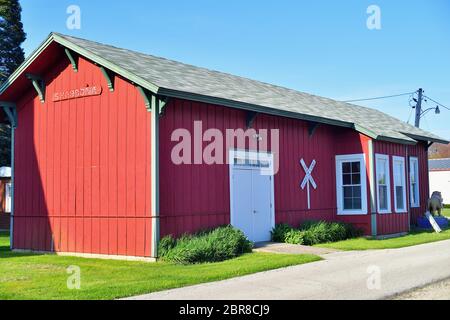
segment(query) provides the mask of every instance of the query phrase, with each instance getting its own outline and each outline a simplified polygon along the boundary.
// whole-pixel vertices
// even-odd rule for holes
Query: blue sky
[[[22,0],[24,26],[28,36],[24,46],[27,56],[53,31],[89,39],[263,81],[339,100],[345,100],[410,92],[422,87],[430,97],[450,107],[450,1],[446,0],[376,0],[314,1],[200,0],[182,1],[170,0],[162,1],[132,0],[128,1],[84,0]],[[405,121],[413,117],[407,95],[393,99],[359,102],[359,104],[379,109]],[[427,114],[422,122],[422,128],[450,139],[450,111],[442,109],[441,115]],[[66,8],[73,3],[81,8],[81,30],[68,30]],[[366,26],[368,5],[377,4],[381,10],[381,30],[369,30]]]

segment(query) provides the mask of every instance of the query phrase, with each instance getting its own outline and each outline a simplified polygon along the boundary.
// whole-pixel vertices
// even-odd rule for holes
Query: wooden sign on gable
[[[96,86],[88,86],[80,88],[62,91],[55,92],[53,95],[52,101],[55,102],[67,100],[80,98],[92,96],[96,96],[101,95],[102,91],[102,86],[98,85],[94,85]]]

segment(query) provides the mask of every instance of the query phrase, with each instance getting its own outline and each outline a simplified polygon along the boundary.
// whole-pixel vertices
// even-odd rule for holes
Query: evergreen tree
[[[20,45],[25,41],[26,35],[23,30],[23,25],[21,21],[21,6],[18,0],[0,0],[0,83],[4,82],[9,75],[16,70],[16,69],[24,60],[24,52]]]
[[[9,124],[0,124],[0,167],[5,166],[10,166],[11,164],[11,137],[10,139],[11,133],[11,128]]]
[[[24,60],[24,52],[20,45],[25,41],[26,35],[23,30],[23,25],[21,21],[21,6],[18,0],[0,0],[0,84],[4,82],[16,69]],[[10,156],[11,152],[10,148],[11,134],[11,129],[9,125],[5,124],[0,124],[0,166],[10,166]]]

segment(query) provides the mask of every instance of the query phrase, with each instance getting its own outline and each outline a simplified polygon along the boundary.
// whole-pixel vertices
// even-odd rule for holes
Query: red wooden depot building
[[[431,143],[447,141],[375,110],[320,97],[276,86],[72,37],[53,33],[0,88],[1,120],[11,122],[13,129],[13,205],[11,217],[13,249],[104,256],[156,258],[158,239],[167,234],[178,235],[230,223],[240,228],[254,241],[269,240],[271,228],[277,223],[286,222],[295,226],[306,220],[346,221],[362,228],[367,235],[383,235],[407,232],[424,210],[429,191],[427,150]],[[278,130],[278,135],[249,135],[243,147],[234,148],[234,144],[224,143],[221,150],[230,162],[208,164],[203,161],[179,164],[173,161],[172,152],[181,141],[172,138],[176,128],[194,135],[192,152],[187,158],[196,159],[195,148],[202,150],[211,142],[195,142],[195,123],[201,123],[203,132],[214,128],[225,134],[227,129]],[[255,151],[253,139],[260,145]]]

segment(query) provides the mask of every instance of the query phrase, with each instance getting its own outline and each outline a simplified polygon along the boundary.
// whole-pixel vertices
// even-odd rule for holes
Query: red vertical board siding
[[[211,128],[217,128],[225,135],[225,129],[246,129],[246,112],[241,110],[171,98],[160,121],[160,186],[161,236],[170,234],[178,236],[185,232],[192,232],[230,223],[229,165],[225,164],[189,164],[175,165],[171,159],[171,150],[179,142],[170,140],[174,129],[187,129],[194,139],[194,121],[201,121],[203,132]],[[368,161],[368,138],[352,130],[323,125],[319,126],[312,137],[309,136],[307,122],[291,119],[259,114],[254,123],[255,130],[264,129],[279,129],[280,141],[279,171],[275,177],[275,207],[277,223],[286,222],[296,226],[307,219],[336,220],[350,222],[363,229],[366,234],[370,233],[370,215],[352,216],[336,216],[336,198],[335,155],[340,154],[365,153]],[[318,189],[311,192],[311,210],[307,209],[306,191],[300,189],[300,184],[305,174],[299,163],[303,157],[308,165],[314,160],[318,161],[313,176],[318,185]],[[224,141],[223,152],[225,156],[229,148]],[[268,150],[273,150],[269,132]],[[203,141],[203,148],[210,144]],[[194,154],[190,159],[194,162]]]
[[[115,79],[115,92],[110,92],[99,68],[87,60],[79,57],[79,71],[75,73],[61,51],[61,58],[46,74],[42,74],[46,84],[46,102],[41,104],[33,89],[28,90],[17,103],[19,124],[16,130],[15,161],[16,169],[14,243],[16,249],[137,256],[150,256],[151,238],[150,190],[150,115],[135,87],[117,75]],[[87,85],[101,85],[103,89],[102,95],[55,102],[51,101],[55,92],[80,88]]]
[[[428,166],[428,154],[426,145],[423,142],[416,145],[403,145],[387,142],[375,141],[375,153],[389,155],[390,174],[391,182],[391,200],[392,214],[377,214],[377,221],[378,234],[394,234],[409,231],[410,224],[416,224],[417,218],[424,213],[429,193]],[[399,213],[395,212],[394,201],[393,172],[393,156],[405,157],[407,193],[407,205],[408,213]],[[409,184],[410,186],[409,165],[409,159],[411,156],[419,158],[419,168],[420,208],[411,208],[410,203]],[[410,219],[407,217],[410,213]]]

